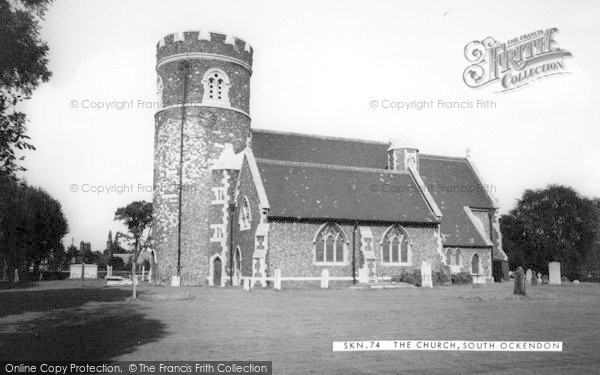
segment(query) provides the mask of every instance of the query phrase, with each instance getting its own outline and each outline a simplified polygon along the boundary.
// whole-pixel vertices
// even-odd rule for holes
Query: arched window
[[[388,229],[384,235],[381,243],[382,249],[382,261],[384,264],[401,265],[407,265],[411,263],[411,248],[410,240],[406,232],[400,226],[393,226]]]
[[[203,99],[203,103],[230,106],[229,96],[228,95],[230,84],[229,79],[225,72],[220,69],[209,69],[205,74],[202,81],[204,90]]]
[[[252,219],[250,207],[248,199],[244,196],[241,203],[241,207],[239,213],[239,221],[240,229],[241,231],[250,229]]]
[[[157,81],[156,83],[157,87],[156,91],[157,89],[156,95],[157,93],[158,109],[163,108],[163,93],[164,87],[162,79],[160,76],[157,76]]]
[[[342,264],[346,262],[346,239],[340,227],[335,224],[327,224],[322,226],[316,236],[314,241],[315,249],[315,262],[318,264],[335,264],[340,263]]]
[[[471,263],[471,273],[474,274],[479,274],[480,272],[479,257],[477,253],[475,253],[472,258]]]
[[[447,266],[451,266],[452,264],[452,259],[453,255],[452,254],[452,250],[450,249],[449,248],[446,252],[446,264]]]
[[[241,277],[241,251],[239,247],[240,246],[237,246],[234,258],[234,273],[237,278]]]
[[[455,264],[457,265],[461,265],[462,263],[462,257],[460,249],[458,249],[456,250],[455,259]]]

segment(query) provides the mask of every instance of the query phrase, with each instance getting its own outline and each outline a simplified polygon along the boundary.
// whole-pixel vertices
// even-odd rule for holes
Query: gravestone
[[[281,270],[279,269],[275,269],[275,273],[274,288],[276,290],[281,290]]]
[[[548,269],[549,267],[549,284],[554,285],[561,285],[561,279],[560,262],[549,262]]]
[[[250,286],[251,282],[250,279],[246,278],[244,279],[243,280],[243,288],[244,290],[249,292],[250,290]]]
[[[526,274],[526,279],[527,283],[531,283],[533,273],[531,269],[527,269]]]
[[[515,272],[514,283],[514,294],[516,295],[520,295],[525,296],[526,294],[525,288],[526,282],[525,277],[525,273],[522,267],[520,265]]]
[[[538,272],[537,275],[537,282],[540,286],[542,283],[542,274]]]
[[[432,279],[431,264],[427,261],[422,261],[421,268],[421,286],[424,287],[432,288],[433,286]]]
[[[367,283],[369,282],[368,275],[368,269],[366,268],[362,268],[358,270],[358,277],[359,283]]]
[[[321,288],[328,288],[329,286],[329,273],[328,269],[324,269],[322,270],[321,283]]]
[[[532,277],[530,281],[531,285],[533,286],[537,286],[538,284],[537,279],[536,277]]]

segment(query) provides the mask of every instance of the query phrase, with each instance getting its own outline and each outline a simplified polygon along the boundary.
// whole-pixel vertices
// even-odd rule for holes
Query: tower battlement
[[[164,61],[172,56],[181,55],[205,54],[225,56],[240,61],[250,70],[252,65],[252,60],[253,50],[249,43],[238,37],[228,34],[203,30],[178,32],[169,34],[159,40],[157,44],[157,64],[159,65]]]

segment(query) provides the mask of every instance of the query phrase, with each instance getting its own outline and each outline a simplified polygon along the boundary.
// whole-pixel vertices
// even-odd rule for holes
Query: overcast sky
[[[43,24],[42,38],[48,42],[52,81],[42,85],[24,107],[29,117],[29,132],[37,151],[27,153],[25,180],[34,185],[40,185],[61,202],[71,229],[64,242],[91,241],[93,250],[103,250],[108,230],[125,230],[113,220],[116,208],[141,199],[152,200],[154,109],[138,108],[137,101],[155,101],[155,50],[157,41],[169,32],[203,29],[234,34],[251,43],[254,49],[251,101],[252,127],[386,141],[399,133],[408,134],[424,153],[464,156],[466,147],[487,183],[493,185],[503,213],[511,209],[526,188],[541,188],[550,183],[568,184],[586,196],[600,196],[600,55],[596,44],[600,31],[600,2],[595,1],[353,1],[86,1],[62,0],[53,4]],[[503,42],[527,33],[557,26],[556,40],[560,48],[570,50],[574,56],[564,61],[570,74],[541,80],[513,92],[497,94],[495,88],[470,89],[461,78],[468,63],[463,54],[465,44],[491,36]],[[370,107],[371,100],[411,101],[415,100],[456,101],[494,100],[496,109],[460,109],[398,110]],[[80,108],[84,102],[135,102],[133,108],[101,110]],[[134,186],[134,191],[121,194],[82,192],[85,184],[90,191],[95,186]]]

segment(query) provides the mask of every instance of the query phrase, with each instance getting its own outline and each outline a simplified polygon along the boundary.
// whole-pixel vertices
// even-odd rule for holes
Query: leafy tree
[[[144,232],[147,228],[149,232],[153,216],[153,209],[151,203],[143,201],[135,201],[124,207],[118,208],[115,214],[115,220],[123,221],[126,226],[133,237],[134,247],[133,257],[131,266],[133,290],[133,298],[136,299],[136,284],[135,280],[137,269],[137,260],[141,250],[142,250],[142,239],[144,235]]]
[[[35,150],[34,146],[30,143],[29,138],[26,134],[26,118],[25,114],[15,109],[18,103],[31,97],[33,90],[42,82],[48,81],[52,75],[48,68],[48,45],[40,39],[39,32],[40,28],[39,24],[52,0],[0,0],[0,67],[0,175],[13,175],[24,168],[17,165],[16,149],[21,150]],[[21,156],[17,160],[23,160],[25,156]]]
[[[570,278],[576,278],[580,276],[586,255],[593,249],[594,240],[597,234],[600,221],[599,211],[592,200],[578,195],[574,190],[568,187],[557,185],[550,185],[546,189],[534,190],[526,190],[514,209],[502,217],[500,221],[504,244],[513,265],[520,265],[540,271],[547,269],[548,261],[561,261],[561,271]]]
[[[79,251],[77,247],[72,243],[67,249],[66,253],[67,253],[68,262],[71,263],[80,261],[79,260]]]
[[[63,244],[61,242],[58,247],[54,249],[52,253],[51,258],[50,266],[52,271],[59,271],[63,270],[67,267],[68,263],[68,258]]]
[[[61,204],[40,188],[31,187],[8,176],[0,176],[0,250],[7,259],[8,263],[9,280],[12,280],[15,268],[24,269],[26,265],[32,264],[37,268],[42,261],[49,258],[52,250],[62,248],[61,240],[68,231],[68,224],[62,212]]]

